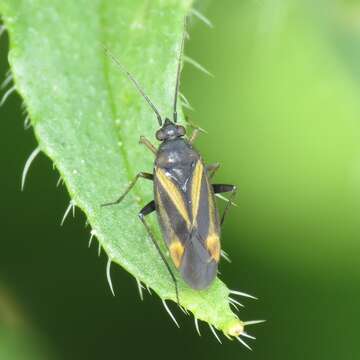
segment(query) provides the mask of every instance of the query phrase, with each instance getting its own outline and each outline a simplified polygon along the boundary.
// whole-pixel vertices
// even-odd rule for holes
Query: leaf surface
[[[100,0],[86,1],[0,0],[0,9],[11,40],[9,60],[17,89],[23,98],[40,148],[53,162],[59,171],[69,192],[73,203],[85,213],[96,237],[111,261],[120,265],[140,281],[155,291],[161,299],[176,300],[173,282],[137,216],[140,209],[153,198],[152,183],[140,180],[133,190],[120,205],[104,208],[99,205],[116,199],[139,171],[152,172],[154,156],[145,148],[137,143],[141,134],[155,143],[154,134],[158,125],[153,112],[124,75],[105,55],[103,49],[105,44],[137,79],[164,116],[171,116],[177,61],[183,28],[183,18],[191,10],[192,0],[159,0],[155,1],[131,0],[115,2]],[[207,291],[194,291],[183,282],[173,267],[178,279],[181,304],[198,318],[211,324],[226,334],[230,334],[244,325],[230,309],[228,300],[229,290],[218,278]],[[152,228],[164,251],[166,251],[154,216],[150,216]],[[119,284],[114,284],[115,293]]]

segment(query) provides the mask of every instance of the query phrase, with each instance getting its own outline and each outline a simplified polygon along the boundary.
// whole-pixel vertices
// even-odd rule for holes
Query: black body
[[[215,203],[213,191],[199,153],[182,136],[174,139],[165,140],[160,146],[158,150],[154,168],[154,185],[155,203],[159,221],[166,243],[170,249],[174,241],[179,241],[183,247],[183,253],[177,265],[184,280],[194,289],[204,289],[210,285],[217,274],[218,263],[209,250],[206,242],[210,231],[212,227],[219,240],[220,236],[220,226],[218,213]],[[163,170],[169,180],[178,190],[181,200],[177,199],[179,205],[184,207],[187,217],[174,205],[174,194],[162,185],[157,176],[159,169]],[[194,194],[193,189],[197,176],[201,176],[199,190],[200,194]],[[194,206],[193,201],[199,201],[197,214],[193,213]],[[194,170],[198,163],[201,169],[195,175]]]

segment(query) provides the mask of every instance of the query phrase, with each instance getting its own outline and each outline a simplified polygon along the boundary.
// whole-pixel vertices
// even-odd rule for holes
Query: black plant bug
[[[156,139],[162,143],[157,149],[149,140],[141,135],[140,143],[144,144],[155,156],[153,173],[139,172],[124,192],[116,201],[104,204],[103,206],[112,205],[120,203],[140,178],[154,181],[154,199],[143,208],[138,215],[174,281],[177,299],[179,304],[178,289],[176,279],[168,263],[146,221],[145,217],[156,210],[161,229],[175,267],[180,271],[182,277],[191,288],[200,290],[209,287],[216,276],[221,253],[220,240],[220,229],[236,191],[236,186],[225,184],[211,184],[210,180],[219,167],[218,163],[205,166],[200,154],[194,149],[193,144],[199,133],[200,129],[195,127],[190,139],[185,138],[186,132],[185,128],[177,123],[177,100],[179,91],[182,56],[186,32],[185,25],[178,60],[173,108],[173,121],[166,117],[164,121],[157,108],[143,90],[135,79],[109,51],[105,49],[110,58],[121,68],[150,106],[156,115],[160,128],[156,133]],[[215,201],[214,194],[225,192],[231,193],[221,218],[219,216]]]

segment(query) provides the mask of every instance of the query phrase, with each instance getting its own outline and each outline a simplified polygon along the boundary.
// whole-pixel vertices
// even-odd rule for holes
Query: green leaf
[[[120,265],[140,281],[155,291],[161,299],[175,300],[174,285],[162,261],[137,217],[138,210],[153,198],[151,182],[139,181],[135,188],[120,205],[102,208],[100,204],[116,199],[139,171],[152,171],[153,156],[146,148],[138,144],[139,136],[144,135],[153,141],[157,125],[154,114],[121,71],[105,56],[102,46],[107,46],[136,77],[163,115],[171,115],[177,60],[183,28],[183,17],[191,11],[192,0],[130,0],[118,2],[94,0],[90,1],[0,0],[0,10],[10,37],[10,52],[9,59],[16,87],[24,100],[40,149],[50,158],[59,171],[74,204],[85,213],[96,237],[111,261]],[[218,278],[207,291],[193,291],[177,276],[179,283],[180,301],[183,307],[192,312],[195,317],[211,324],[228,335],[239,335],[244,325],[230,309],[228,300],[229,290]],[[152,226],[164,250],[164,245],[153,215]]]

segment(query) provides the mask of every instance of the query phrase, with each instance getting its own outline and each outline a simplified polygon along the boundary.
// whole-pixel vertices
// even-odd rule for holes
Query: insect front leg
[[[215,194],[218,193],[231,192],[230,196],[227,201],[227,203],[221,218],[221,222],[220,224],[222,225],[225,219],[226,214],[236,194],[237,188],[235,185],[221,184],[213,184],[213,189]]]
[[[131,182],[122,195],[116,200],[112,202],[103,204],[100,206],[106,206],[118,204],[121,202],[133,187],[137,181],[140,177],[145,179],[152,180],[153,180],[153,174],[148,173],[144,172],[139,172]]]
[[[157,154],[157,150],[155,146],[145,137],[144,136],[140,136],[139,144],[143,144],[155,155]]]
[[[189,141],[190,145],[191,143],[192,145],[198,136],[200,132],[200,130],[196,128],[192,133],[190,138]]]
[[[190,127],[193,129],[194,129],[192,133],[190,138],[189,139],[189,143],[191,144],[195,143],[194,142],[197,138],[200,133],[206,133],[206,131],[200,127],[191,122],[188,118],[189,117],[185,117],[185,120],[189,126]]]
[[[220,167],[220,163],[217,162],[217,163],[210,164],[206,166],[206,168],[208,175],[209,179],[210,179],[214,176],[216,172],[219,168]]]
[[[162,252],[160,247],[150,229],[145,219],[145,217],[156,210],[154,200],[153,200],[145,206],[139,213],[138,215],[140,219],[145,227],[149,236],[157,250],[167,269],[174,283],[175,287],[176,296],[178,305],[180,306],[177,281],[174,275],[166,258]]]

